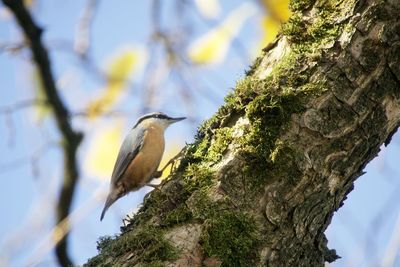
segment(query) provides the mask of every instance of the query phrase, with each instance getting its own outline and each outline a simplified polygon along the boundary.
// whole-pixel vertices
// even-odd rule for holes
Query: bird
[[[165,130],[172,124],[187,118],[184,117],[173,118],[161,112],[155,112],[141,116],[125,138],[120,148],[111,177],[109,192],[103,209],[101,214],[100,221],[103,219],[106,212],[112,204],[120,198],[131,192],[139,190],[142,187],[147,185],[153,178],[160,177],[161,173],[156,171],[159,165],[163,154],[165,145],[164,134]]]

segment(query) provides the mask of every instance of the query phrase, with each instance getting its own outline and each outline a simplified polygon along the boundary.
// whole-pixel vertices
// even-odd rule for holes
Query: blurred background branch
[[[79,176],[76,155],[78,147],[83,137],[82,133],[74,131],[70,122],[70,113],[62,99],[56,86],[53,75],[49,58],[48,53],[43,44],[41,38],[43,30],[37,26],[22,0],[3,0],[3,3],[10,8],[24,32],[32,52],[33,58],[39,71],[44,92],[48,104],[52,110],[58,127],[63,138],[62,143],[64,158],[64,178],[57,206],[57,223],[61,222],[68,216],[76,186]],[[67,251],[67,235],[58,242],[56,249],[56,255],[61,266],[71,266],[73,263]]]

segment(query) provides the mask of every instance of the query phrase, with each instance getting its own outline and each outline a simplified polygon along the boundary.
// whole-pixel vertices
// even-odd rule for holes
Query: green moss
[[[164,267],[167,265],[162,262],[163,261],[155,260],[157,261],[153,261],[148,263],[146,262],[147,263],[143,263],[142,267]]]
[[[200,241],[202,243],[205,254],[209,257],[216,257],[222,260],[222,266],[254,266],[255,263],[258,257],[256,250],[259,240],[254,220],[251,217],[244,214],[230,211],[225,211],[216,216],[206,220],[204,224],[205,228]]]
[[[197,220],[202,221],[206,220],[206,219],[214,217],[220,210],[224,210],[228,207],[227,203],[223,200],[217,201],[212,201],[209,196],[209,189],[203,189],[193,193],[187,203],[193,215],[193,218]]]
[[[341,32],[342,26],[339,24],[335,24],[330,18],[326,17],[320,17],[316,20],[312,22],[313,23],[304,21],[301,14],[294,14],[289,20],[289,21],[282,26],[282,30],[283,34],[287,36],[296,46],[293,46],[293,49],[299,52],[310,52],[314,50],[321,45],[329,42],[333,40]]]
[[[176,208],[167,213],[163,216],[162,217],[162,225],[165,226],[175,225],[188,221],[193,217],[191,212],[184,202],[183,204],[181,204]]]
[[[89,267],[93,266],[93,267],[97,266],[104,267],[109,267],[114,266],[109,262],[105,260],[107,260],[107,256],[106,258],[105,255],[100,254],[94,257],[89,259],[87,263],[83,265],[85,267]]]
[[[199,127],[196,139],[202,139],[202,137],[203,137],[212,130],[218,127],[220,123],[221,114],[220,114],[217,112],[214,116],[207,120]]]
[[[109,245],[112,240],[113,240],[111,236],[103,236],[102,238],[101,236],[97,242],[97,248],[99,252],[103,251],[103,249],[104,249]]]
[[[286,94],[290,90],[294,91],[299,89],[298,88],[308,83],[312,68],[300,69],[305,61],[305,55],[297,52],[290,52],[284,56],[265,79],[259,79],[252,77],[247,77],[237,82],[235,93],[237,98],[236,103],[243,104],[247,104],[256,97],[264,94],[275,95]]]
[[[262,57],[257,57],[254,61],[252,65],[248,68],[250,69],[245,71],[246,76],[250,76],[254,74],[255,70],[258,68],[262,61]]]
[[[308,81],[309,75],[308,71],[299,71],[300,66],[304,63],[304,55],[299,53],[294,52],[290,52],[278,63],[271,73],[269,79],[266,79],[265,82],[268,87],[264,85],[264,88],[279,87],[281,88],[296,87],[300,86],[304,84]]]
[[[235,91],[235,96],[237,99],[238,104],[241,105],[247,104],[249,100],[253,99],[258,93],[260,84],[252,77],[246,77],[242,79],[237,81]]]
[[[111,239],[107,237],[100,241],[98,246],[100,249],[100,254],[97,256],[89,260],[86,266],[107,266],[107,259],[111,258],[116,259],[127,253],[135,253],[128,257],[136,262],[146,263],[159,262],[175,259],[176,251],[164,237],[163,233],[160,229],[153,227],[144,227],[126,233],[114,239]],[[112,265],[117,264],[113,260]]]
[[[184,174],[183,175],[183,188],[186,193],[189,194],[197,190],[211,186],[213,182],[213,172],[207,167],[201,164],[191,164],[193,165],[188,165]]]
[[[296,113],[300,113],[305,110],[304,106],[310,96],[318,96],[326,91],[326,82],[322,78],[315,82],[310,82],[310,77],[312,73],[312,68],[302,69],[304,54],[300,54],[296,52],[288,53],[265,79],[259,80],[251,77],[247,77],[237,83],[236,90],[236,97],[242,99],[236,102],[246,105],[245,113],[251,124],[251,130],[242,140],[246,147],[246,152],[250,152],[261,157],[267,161],[271,159],[270,154],[274,151],[277,137],[280,136],[283,127],[290,119],[292,114]]]
[[[317,97],[321,95],[328,90],[328,86],[326,81],[325,79],[321,77],[318,81],[313,82],[309,82],[300,87],[299,90],[304,97],[313,95],[311,96]]]
[[[151,191],[150,195],[145,196],[143,203],[138,212],[132,217],[127,217],[125,220],[126,224],[120,228],[122,233],[130,231],[136,227],[141,224],[146,224],[152,217],[156,216],[165,217],[168,212],[176,208],[176,203],[172,201],[172,197],[168,195],[168,192],[161,190],[155,190]],[[179,194],[173,196],[175,201],[181,201],[185,197]],[[182,190],[181,187],[177,187],[178,192]]]
[[[293,93],[293,94],[278,96],[272,96],[267,94],[256,97],[247,107],[246,113],[252,125],[252,129],[247,139],[248,144],[247,149],[249,151],[257,154],[266,159],[268,159],[274,148],[276,140],[280,134],[283,125],[289,121],[291,114],[302,111],[304,108],[301,104],[300,98],[298,94]]]
[[[286,142],[280,141],[282,140],[277,140],[274,151],[270,154],[270,160],[274,163],[271,169],[271,177],[272,175],[276,181],[278,179],[292,182],[293,184],[297,182],[301,177],[302,173],[296,163],[303,155],[297,151]]]
[[[233,91],[225,97],[225,104],[220,107],[214,116],[207,120],[199,127],[195,140],[197,141],[202,140],[207,134],[209,137],[213,135],[213,130],[218,128],[227,126],[231,126],[230,124],[236,120],[233,119],[240,115],[240,109],[236,109],[241,106],[237,102],[239,99],[235,97]]]
[[[313,6],[315,2],[315,0],[290,0],[289,7],[292,11],[299,11],[306,10]]]
[[[183,168],[191,163],[204,162],[215,163],[220,159],[231,141],[231,134],[232,132],[231,127],[235,121],[235,119],[243,112],[236,108],[240,106],[238,104],[239,98],[236,97],[234,93],[231,93],[226,96],[224,105],[220,107],[216,114],[211,118],[207,120],[199,127],[194,144],[188,146],[188,152],[186,155],[186,161],[181,164]]]
[[[300,53],[319,51],[319,48],[325,44],[332,42],[335,38],[341,34],[346,25],[346,24],[339,21],[344,17],[351,11],[354,4],[354,0],[340,1],[323,1],[315,5],[315,11],[317,14],[316,19],[304,18],[303,13],[306,10],[314,6],[316,0],[292,0],[290,7],[294,12],[287,22],[282,25],[282,32],[291,42],[293,44],[292,49]]]
[[[207,157],[210,161],[215,162],[219,161],[223,156],[223,155],[227,149],[229,144],[231,143],[232,139],[231,134],[232,136],[232,128],[227,127],[223,127],[223,128],[216,129],[214,137],[212,141],[208,150]]]
[[[205,138],[200,139],[196,145],[194,150],[192,154],[194,159],[197,161],[202,160],[207,157],[207,152],[210,145],[210,138],[208,137],[203,137]]]
[[[297,12],[293,14],[292,15],[287,22],[282,25],[282,32],[285,36],[289,37],[291,41],[296,42],[300,42],[300,41],[305,39],[306,35],[306,31],[307,25],[305,21],[303,20],[301,12]]]
[[[88,260],[88,262],[83,266],[101,266],[105,267],[112,266],[111,263],[106,261],[107,257],[104,253],[107,253],[107,247],[113,242],[113,238],[109,236],[103,236],[105,237],[100,237],[98,241],[97,242],[97,248],[99,252],[99,255]]]
[[[236,90],[236,97],[241,98],[246,105],[246,116],[249,120],[251,125],[249,131],[240,139],[242,150],[241,152],[248,165],[243,168],[244,177],[241,179],[246,179],[246,183],[250,188],[254,192],[263,187],[270,177],[281,179],[288,177],[294,180],[298,170],[297,166],[288,166],[292,169],[286,169],[288,162],[294,160],[297,156],[296,152],[290,149],[290,145],[278,139],[284,132],[286,125],[290,120],[293,114],[303,112],[308,101],[309,97],[317,97],[327,90],[327,86],[323,77],[319,78],[317,82],[311,82],[310,77],[312,73],[312,68],[300,70],[304,55],[293,52],[285,56],[265,80],[258,80],[251,77],[246,77],[242,81],[238,82]],[[268,174],[264,171],[268,169]]]
[[[222,127],[215,130],[212,134],[213,138],[211,140],[211,136],[204,137],[199,141],[193,154],[194,158],[197,160],[207,161],[211,163],[214,163],[220,160],[227,149],[232,140],[231,133],[232,135],[232,129],[229,127]]]
[[[156,228],[148,227],[132,233],[127,234],[127,238],[119,238],[123,241],[119,241],[114,247],[113,252],[120,250],[121,253],[134,250],[141,258],[141,262],[149,262],[157,260],[163,261],[173,259],[175,255],[175,250],[170,244],[164,237],[162,231]]]

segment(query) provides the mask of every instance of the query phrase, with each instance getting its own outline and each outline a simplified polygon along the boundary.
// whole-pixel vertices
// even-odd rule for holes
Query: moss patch
[[[195,191],[203,188],[207,188],[212,185],[213,181],[213,173],[210,169],[209,167],[205,166],[202,164],[192,164],[187,166],[185,173],[183,175],[183,187],[184,191],[186,194],[190,194]]]
[[[192,217],[192,213],[186,205],[187,204],[183,203],[178,206],[178,207],[163,215],[161,219],[162,223],[163,226],[167,226],[180,224],[180,223],[188,221],[193,218]]]
[[[154,227],[144,227],[126,233],[114,239],[107,237],[101,239],[98,243],[99,255],[89,260],[85,266],[114,266],[118,263],[114,261],[109,262],[110,259],[118,259],[122,260],[126,263],[131,261],[132,265],[139,262],[149,264],[153,262],[160,262],[174,259],[176,252],[175,250],[164,237],[162,231]]]
[[[299,11],[306,10],[313,6],[316,0],[290,0],[289,7],[292,11]]]
[[[308,22],[303,19],[302,14],[294,14],[289,20],[289,21],[282,26],[282,31],[289,39],[294,44],[293,48],[300,52],[311,52],[322,44],[328,43],[334,39],[338,35],[342,28],[341,24],[337,24],[328,17],[319,17],[316,21]]]
[[[256,247],[259,242],[255,223],[250,217],[243,214],[230,211],[226,211],[213,218],[206,220],[204,224],[205,228],[201,240],[206,256],[211,257],[216,257],[222,260],[222,266],[254,266],[258,257]]]
[[[317,50],[320,46],[328,43],[336,39],[341,33],[346,26],[343,22],[344,19],[351,10],[354,4],[354,0],[350,0],[332,1],[334,0],[321,1],[315,4],[316,0],[291,0],[290,5],[291,10],[294,12],[287,22],[282,27],[282,33],[289,38],[292,43],[293,50],[300,52],[309,52]],[[314,19],[304,17],[303,12],[311,8],[319,15],[313,17]]]
[[[212,141],[208,150],[207,155],[208,160],[214,162],[218,162],[223,156],[232,140],[232,128],[228,127],[224,127],[216,130]]]

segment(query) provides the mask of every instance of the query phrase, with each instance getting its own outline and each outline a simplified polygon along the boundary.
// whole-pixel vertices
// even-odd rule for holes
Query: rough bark
[[[320,1],[294,0],[291,4],[294,14],[288,23],[283,26],[282,34],[275,43],[269,46],[237,85],[218,112],[199,129],[195,143],[187,146],[179,166],[163,186],[146,197],[140,211],[123,226],[121,235],[115,238],[102,238],[99,243],[99,255],[89,260],[86,266],[323,266],[325,261],[332,262],[337,258],[335,251],[327,248],[327,240],[324,233],[335,211],[340,207],[367,163],[376,156],[382,144],[387,144],[400,123],[400,4],[398,0],[380,1],[376,0],[364,1],[351,0],[333,1]]]

